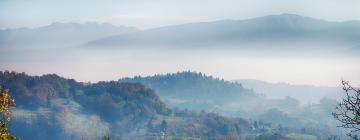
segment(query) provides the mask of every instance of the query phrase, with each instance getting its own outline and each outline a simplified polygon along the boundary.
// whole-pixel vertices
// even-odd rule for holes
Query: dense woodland
[[[335,108],[337,101],[333,99],[324,97],[316,103],[307,104],[303,104],[298,100],[290,96],[292,92],[283,98],[275,99],[268,98],[264,92],[260,93],[253,89],[244,88],[241,83],[228,81],[201,73],[186,71],[169,74],[160,74],[146,77],[138,76],[117,80],[120,82],[126,82],[141,83],[148,87],[154,89],[161,99],[171,108],[176,108],[200,111],[204,110],[208,112],[214,112],[225,116],[229,116],[233,118],[245,118],[254,121],[261,121],[267,125],[266,129],[271,130],[275,130],[281,128],[280,130],[286,130],[288,134],[292,132],[296,133],[291,137],[315,137],[319,139],[326,139],[330,135],[342,135],[343,131],[337,128],[337,122],[331,115]],[[337,92],[337,89],[331,92]]]
[[[28,139],[100,139],[104,136],[108,136],[113,139],[158,139],[162,137],[169,139],[256,139],[325,139],[332,134],[330,126],[323,122],[316,122],[319,116],[323,115],[327,110],[330,115],[333,101],[324,99],[320,104],[300,107],[295,99],[289,98],[281,100],[269,100],[256,94],[253,90],[247,89],[238,84],[207,76],[200,73],[187,72],[149,77],[144,77],[125,78],[118,81],[91,83],[83,83],[70,79],[63,78],[54,74],[39,76],[30,76],[24,73],[4,71],[0,73],[0,84],[10,91],[12,97],[16,100],[16,107],[14,111],[14,119],[10,128],[17,136]],[[227,106],[224,102],[235,102],[230,98],[237,98],[236,102],[242,102],[250,110],[260,106],[256,106],[245,101],[251,98],[258,104],[262,101],[273,104],[268,108],[252,111],[258,113],[249,113],[245,110],[239,111],[226,111],[220,108]],[[175,102],[169,99],[190,103],[189,106],[201,104],[202,108],[192,108]],[[295,116],[308,115],[303,117],[312,119],[299,121],[302,117],[295,117],[294,113],[299,113]],[[221,106],[217,110],[212,107]],[[246,115],[233,115],[242,113]],[[322,119],[327,122],[327,117]],[[308,121],[313,121],[311,126]],[[295,109],[295,112],[288,112]]]
[[[142,83],[151,88],[156,89],[159,95],[164,96],[169,96],[176,97],[180,96],[184,98],[196,99],[200,98],[215,99],[229,99],[233,97],[238,97],[242,95],[252,96],[253,91],[245,88],[240,85],[242,84],[227,81],[200,73],[192,72],[188,71],[186,72],[181,72],[170,74],[150,76],[144,77],[138,76],[131,78],[125,78],[118,80],[121,82],[137,82]]]
[[[17,102],[14,116],[15,120],[12,126],[13,131],[20,137],[35,139],[53,139],[54,137],[58,139],[70,138],[74,139],[83,138],[101,138],[101,136],[108,135],[115,138],[125,137],[157,137],[161,131],[165,131],[161,123],[163,121],[167,122],[166,133],[173,136],[186,136],[198,138],[217,137],[239,138],[242,132],[250,128],[250,124],[246,121],[241,119],[232,119],[223,117],[216,114],[204,112],[200,113],[182,110],[172,110],[166,107],[165,105],[151,89],[147,88],[141,84],[135,83],[101,82],[93,84],[85,83],[79,83],[71,79],[65,79],[56,75],[51,74],[42,76],[29,76],[23,73],[9,72],[0,72],[1,84],[5,85],[9,90]],[[99,125],[98,132],[91,134],[92,129],[87,131],[86,124],[76,124],[67,119],[77,119],[74,115],[80,116],[79,121],[84,121],[81,123],[95,123],[86,121],[91,121],[99,122],[104,124]]]

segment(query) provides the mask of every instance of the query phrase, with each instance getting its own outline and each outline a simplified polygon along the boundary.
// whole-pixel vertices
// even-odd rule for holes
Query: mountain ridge
[[[247,88],[253,89],[258,93],[260,93],[266,96],[266,97],[278,99],[284,98],[288,96],[296,99],[302,102],[302,104],[311,103],[319,103],[323,98],[334,99],[338,99],[342,96],[342,91],[340,87],[319,86],[309,85],[301,85],[291,84],[283,82],[277,83],[272,83],[264,81],[251,79],[243,79],[241,80],[234,80],[234,82],[237,82],[242,83],[243,86]]]
[[[154,45],[168,45],[177,46],[173,44],[186,45],[193,43],[198,43],[203,45],[207,45],[215,43],[232,43],[258,41],[273,41],[296,40],[311,40],[315,41],[320,40],[330,41],[334,40],[342,42],[356,41],[356,38],[360,37],[360,22],[356,21],[342,22],[334,22],[296,15],[294,14],[282,14],[280,15],[272,15],[242,20],[222,20],[210,22],[202,22],[168,26],[145,30],[133,33],[113,36],[87,43],[89,46],[104,45],[112,46],[141,45],[151,46]]]
[[[133,27],[121,26],[116,26],[106,23],[86,22],[88,23],[76,23],[72,22],[66,23],[56,22],[49,25],[33,28],[24,28],[10,29],[0,30],[0,44],[2,48],[18,49],[31,48],[43,48],[66,47],[70,47],[77,46],[90,41],[113,35],[139,31],[139,29]]]
[[[35,27],[24,27],[12,28],[8,28],[0,29],[0,31],[17,30],[33,30],[45,28],[50,28],[58,26],[58,27],[75,26],[82,26],[86,25],[91,26],[105,26],[113,28],[128,28],[134,30],[139,31],[141,30],[133,26],[129,26],[119,25],[121,26],[114,25],[110,23],[104,22],[97,22],[93,21],[95,22],[53,22],[49,24],[41,26]]]

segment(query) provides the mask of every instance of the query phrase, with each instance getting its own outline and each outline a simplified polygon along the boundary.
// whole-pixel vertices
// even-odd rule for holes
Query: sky
[[[0,28],[38,27],[50,24],[54,22],[87,22],[91,21],[111,23],[115,25],[121,25],[134,26],[143,29],[152,28],[161,26],[179,24],[193,22],[210,21],[224,19],[244,19],[274,14],[278,14],[287,13],[296,14],[334,21],[355,20],[360,20],[360,1],[358,0],[283,0],[227,0],[0,0]]]

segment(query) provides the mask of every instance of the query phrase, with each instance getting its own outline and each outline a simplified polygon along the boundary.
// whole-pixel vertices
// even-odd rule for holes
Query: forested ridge
[[[299,108],[296,100],[289,98],[282,100],[269,100],[256,94],[253,90],[243,88],[240,83],[235,83],[193,72],[182,72],[174,74],[159,75],[154,77],[147,77],[124,78],[118,81],[112,81],[92,83],[77,82],[73,79],[67,79],[54,74],[50,74],[39,76],[30,76],[24,73],[4,71],[0,73],[0,84],[10,91],[12,97],[16,100],[16,106],[14,112],[14,120],[10,126],[12,132],[21,138],[32,139],[100,139],[105,136],[114,139],[158,139],[164,137],[168,139],[244,139],[248,140],[261,139],[326,139],[331,132],[318,123],[309,125],[308,120],[293,116],[289,110],[294,110],[300,114],[308,114],[314,111],[323,111],[325,107],[331,106],[333,102],[324,100],[324,104],[307,106],[304,110]],[[239,114],[239,116],[227,114],[227,112],[222,110],[212,110],[213,107],[221,108],[238,101],[242,108],[247,108],[247,111],[240,108],[227,107],[238,111],[234,114]],[[184,101],[191,100],[182,104],[173,104],[169,99]],[[282,125],[285,121],[289,125]],[[166,104],[161,100],[167,100]],[[255,102],[255,106],[249,102]],[[261,104],[267,104],[267,108]],[[314,117],[309,114],[309,118]],[[195,107],[198,105],[204,107]]]
[[[225,81],[225,80],[206,75],[200,72],[184,71],[186,72],[182,72],[163,74],[159,74],[152,76],[140,77],[142,76],[136,76],[132,78],[123,78],[118,81],[120,82],[124,82],[141,83],[151,88],[156,89],[159,95],[164,96],[173,96],[187,98],[195,99],[199,98],[214,99],[231,99],[232,97],[249,96],[254,96],[254,91],[244,88],[241,84],[234,82]]]
[[[198,138],[226,138],[237,139],[243,136],[244,132],[250,131],[251,123],[243,119],[235,119],[224,117],[214,113],[199,112],[175,109],[169,109],[159,98],[152,89],[148,88],[141,84],[137,83],[127,83],[111,81],[109,82],[87,83],[76,82],[74,79],[66,79],[54,74],[49,74],[41,76],[30,76],[24,73],[11,72],[10,71],[0,72],[0,82],[9,90],[16,101],[16,107],[14,115],[15,121],[12,126],[13,132],[19,136],[28,139],[58,139],[101,138],[102,136],[109,135],[114,138],[131,138],[129,137],[145,138],[158,137],[162,131],[166,131],[167,135],[172,136],[182,136]],[[166,122],[167,126],[163,126],[162,122]],[[96,127],[90,129],[84,127]]]

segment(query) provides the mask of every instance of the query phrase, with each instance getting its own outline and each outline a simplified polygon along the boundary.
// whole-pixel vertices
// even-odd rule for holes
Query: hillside
[[[140,84],[130,84],[124,83],[120,84],[113,82],[105,82],[90,84],[79,83],[70,79],[65,79],[56,75],[52,74],[40,76],[29,76],[23,73],[5,72],[0,72],[0,83],[9,89],[16,101],[17,107],[15,111],[15,115],[16,125],[14,125],[14,132],[25,138],[44,139],[53,135],[59,135],[58,140],[62,137],[74,138],[78,138],[83,136],[90,135],[89,137],[100,137],[112,132],[124,133],[132,130],[138,125],[145,123],[152,117],[158,115],[168,115],[169,111],[152,90],[147,88]],[[32,133],[37,133],[38,137],[31,136]],[[99,125],[98,128],[90,128]],[[117,121],[120,125],[115,125]],[[95,131],[100,131],[95,133],[90,133]],[[89,121],[93,123],[85,123]]]
[[[301,139],[307,137],[313,139],[323,139],[332,134],[337,134],[338,132],[331,116],[332,107],[337,103],[332,100],[326,99],[321,100],[320,104],[313,104],[299,107],[298,101],[290,98],[272,100],[262,97],[236,83],[229,82],[199,73],[185,72],[147,77],[125,78],[118,81],[91,83],[83,83],[70,79],[63,78],[54,74],[49,74],[41,76],[30,76],[24,73],[19,73],[6,71],[0,73],[0,84],[5,86],[16,100],[16,106],[10,130],[22,138],[38,140],[47,139],[99,139],[106,135],[116,139],[158,139],[164,131],[170,139],[244,139],[248,140],[270,138],[275,137],[283,139]],[[160,98],[155,93],[161,93]],[[143,85],[140,81],[146,81]],[[154,90],[146,86],[150,85]]]
[[[161,96],[182,98],[187,99],[191,98],[192,99],[205,99],[220,100],[225,99],[223,100],[234,98],[238,98],[248,96],[255,96],[251,90],[245,88],[240,84],[227,81],[200,73],[192,72],[188,71],[186,72],[170,73],[162,75],[147,76],[147,77],[136,76],[132,78],[124,78],[119,80],[119,82],[124,82],[141,83],[151,88],[156,90],[157,93]]]
[[[215,111],[216,112],[226,114],[232,116],[234,112],[241,112],[239,117],[252,117],[252,115],[272,107],[271,105],[264,106],[262,109],[261,104],[257,104],[256,102],[261,102],[265,105],[268,100],[260,96],[256,95],[254,91],[243,87],[241,84],[227,81],[200,73],[187,71],[186,72],[168,73],[168,74],[149,76],[146,77],[136,76],[132,78],[123,78],[118,81],[121,82],[141,83],[155,90],[163,101],[171,107],[177,107],[182,109]],[[255,109],[258,111],[251,112],[249,111]]]
[[[335,99],[340,96],[341,91],[336,88],[318,88],[311,86],[292,86],[284,84],[277,84],[271,85],[260,81],[250,80],[227,81],[200,73],[188,71],[174,73],[162,74],[144,77],[140,76],[136,76],[131,78],[122,78],[117,81],[121,83],[140,83],[155,90],[161,99],[163,100],[172,107],[177,107],[185,109],[214,111],[236,116],[239,115],[242,117],[254,117],[270,109],[277,108],[283,111],[292,112],[299,108],[300,106],[312,103],[318,104],[323,98]],[[316,102],[313,102],[301,100],[310,94],[314,94]],[[340,94],[335,97],[330,95],[326,96],[326,94]]]
[[[168,106],[176,108],[201,111],[202,110],[219,113],[226,116],[246,118],[265,121],[298,130],[306,129],[310,132],[305,134],[314,135],[320,137],[330,134],[335,134],[339,133],[331,113],[336,104],[336,100],[328,98],[321,93],[327,93],[328,90],[323,91],[313,87],[304,86],[294,87],[289,86],[291,90],[297,89],[300,95],[293,95],[293,92],[286,93],[287,95],[274,98],[270,95],[276,94],[278,89],[275,85],[273,88],[265,90],[261,86],[255,87],[248,86],[249,84],[244,81],[244,88],[242,82],[232,82],[210,76],[206,76],[205,74],[186,71],[188,72],[181,72],[142,77],[138,76],[130,78],[123,78],[119,80],[120,83],[124,82],[141,83],[155,90],[159,96]],[[318,102],[309,104],[301,102],[294,97],[304,97],[310,94],[316,94],[316,91],[322,91],[318,97]],[[322,132],[321,135],[314,131]],[[281,94],[286,94],[282,92]]]
[[[30,76],[23,73],[9,72],[0,72],[0,83],[9,89],[16,102],[16,106],[11,127],[12,132],[23,138],[40,140],[45,139],[99,139],[103,136],[108,135],[115,139],[136,139],[157,138],[162,131],[166,131],[167,135],[173,137],[188,137],[208,139],[209,138],[223,138],[238,139],[247,135],[252,134],[251,129],[251,123],[243,119],[236,119],[223,117],[213,113],[197,112],[182,110],[172,110],[168,108],[160,100],[154,91],[140,84],[132,83],[106,82],[92,83],[80,83],[73,80],[60,77],[54,74],[50,74],[41,76]]]

